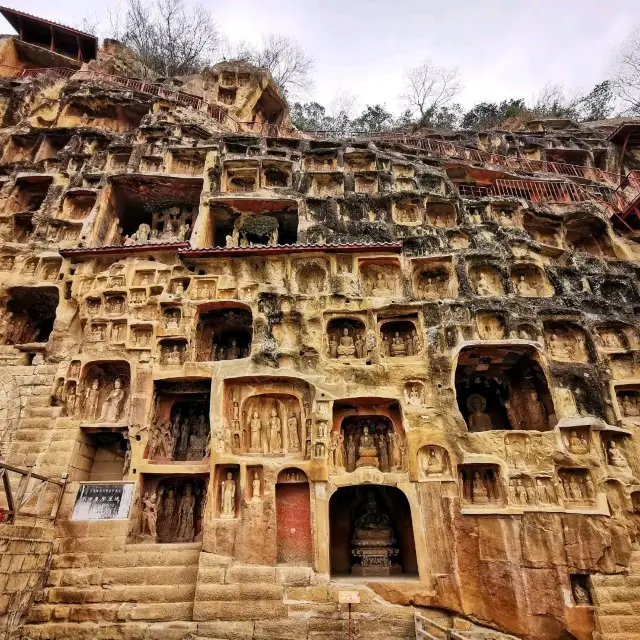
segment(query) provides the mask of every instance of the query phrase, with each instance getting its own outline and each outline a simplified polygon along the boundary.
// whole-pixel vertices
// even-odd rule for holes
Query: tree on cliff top
[[[626,113],[630,115],[640,115],[640,25],[634,27],[625,40],[620,49],[616,63],[616,74],[614,82],[617,95],[624,105]]]
[[[220,35],[211,15],[205,7],[199,4],[188,6],[184,0],[154,0],[150,3],[143,0],[127,0],[123,13],[119,7],[109,13],[110,29],[113,37],[132,49],[143,64],[157,74],[169,77],[199,72],[215,62],[215,55],[220,45]]]

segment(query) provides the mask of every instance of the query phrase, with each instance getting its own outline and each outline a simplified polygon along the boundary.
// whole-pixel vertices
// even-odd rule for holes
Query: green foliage
[[[522,98],[505,100],[499,103],[482,102],[477,104],[464,114],[461,123],[462,128],[467,129],[480,130],[493,128],[497,127],[506,120],[517,116],[521,114],[526,110],[525,102]]]
[[[579,112],[581,119],[585,121],[600,120],[610,117],[614,110],[615,94],[613,82],[606,80],[598,84],[587,95],[582,98],[578,106]]]
[[[243,232],[259,236],[269,235],[278,229],[278,222],[276,218],[265,215],[251,215],[243,218],[239,225],[239,230]]]
[[[394,120],[393,115],[380,104],[374,105],[367,105],[362,113],[358,118],[354,119],[351,123],[352,128],[357,131],[378,132],[389,130],[394,127]]]

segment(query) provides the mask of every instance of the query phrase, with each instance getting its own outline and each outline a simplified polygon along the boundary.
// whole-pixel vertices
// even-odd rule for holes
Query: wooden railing
[[[414,614],[416,640],[468,640],[468,638],[453,629],[445,627],[426,617],[416,611]]]
[[[27,517],[55,521],[64,493],[67,482],[68,474],[62,474],[62,480],[52,479],[33,472],[32,467],[26,469],[10,466],[0,460],[0,476],[4,493],[4,503],[6,507],[0,505],[0,522],[11,524],[15,522],[16,517]],[[17,488],[13,489],[10,474],[16,474],[19,478]],[[34,505],[32,509],[25,509],[30,504]],[[50,490],[54,491],[52,496]]]

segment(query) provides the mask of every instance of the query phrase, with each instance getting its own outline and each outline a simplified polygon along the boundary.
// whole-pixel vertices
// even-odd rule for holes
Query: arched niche
[[[406,357],[419,356],[423,348],[423,344],[419,329],[418,318],[415,316],[406,316],[406,317],[382,320],[380,323],[381,347],[381,354],[386,358]]]
[[[483,340],[503,340],[506,336],[506,323],[503,315],[490,311],[478,311],[476,315],[476,325],[479,338]]]
[[[330,435],[331,466],[335,471],[351,473],[362,467],[373,467],[385,472],[406,470],[408,461],[406,455],[406,438],[402,424],[400,407],[397,401],[368,398],[334,402],[333,424]]]
[[[385,261],[362,261],[359,266],[360,275],[363,288],[365,295],[373,297],[391,297],[399,294],[401,284],[402,276],[397,260]]]
[[[474,288],[475,292],[478,296],[487,297],[504,296],[504,287],[500,270],[492,266],[488,265],[486,266],[476,266],[469,269],[469,278]]]
[[[455,226],[456,218],[456,208],[451,202],[427,202],[426,207],[426,217],[428,221],[432,226],[442,228]]]
[[[484,464],[467,463],[458,466],[458,472],[462,506],[484,507],[493,508],[506,506],[506,497],[498,464]]]
[[[253,332],[253,320],[251,311],[247,306],[233,305],[216,306],[201,310],[197,326],[197,346],[196,361],[204,361],[234,360],[250,357]]]
[[[438,445],[427,445],[420,448],[417,455],[418,460],[418,477],[419,481],[423,481],[449,479],[452,477],[451,462],[449,454],[445,448]]]
[[[470,431],[507,430],[526,430],[547,431],[555,426],[556,418],[552,399],[544,372],[538,361],[538,355],[534,348],[516,345],[464,347],[459,354],[455,372],[455,384],[458,407]]]
[[[569,362],[586,363],[592,360],[592,346],[586,333],[582,328],[575,324],[570,322],[554,321],[544,322],[544,332],[546,344],[552,359],[562,361]]]
[[[167,338],[159,341],[158,344],[159,360],[161,365],[170,366],[181,366],[188,358],[188,342],[186,338]]]
[[[640,385],[634,384],[620,385],[615,387],[615,392],[620,415],[623,421],[633,424],[640,424]]]
[[[416,297],[426,300],[445,298],[456,295],[456,290],[455,281],[452,272],[453,272],[451,260],[434,260],[422,261],[418,261],[414,268],[413,286]]]
[[[296,262],[296,268],[295,279],[299,293],[310,295],[326,292],[327,283],[328,265],[324,260],[301,260]]]
[[[597,332],[599,344],[601,349],[607,351],[618,351],[627,350],[633,348],[632,341],[632,328],[624,324],[613,323],[611,324],[597,326]]]
[[[329,501],[330,563],[332,576],[349,575],[365,577],[382,577],[394,575],[418,575],[418,568],[410,506],[404,493],[396,487],[376,485],[341,487],[334,492]]]
[[[399,197],[392,203],[392,218],[395,223],[402,225],[411,225],[413,226],[423,224],[425,213],[424,199],[417,197]]]
[[[595,256],[611,257],[615,257],[607,231],[607,226],[604,221],[594,216],[585,218],[576,218],[565,223],[565,240],[568,247],[574,251],[588,253]]]
[[[327,325],[327,351],[330,358],[342,360],[367,357],[367,330],[364,322],[357,318],[332,318]]]
[[[276,487],[277,563],[308,566],[311,564],[312,556],[311,505],[309,481],[305,473],[299,469],[290,467],[282,470],[277,476]]]
[[[561,244],[562,229],[560,223],[526,213],[524,216],[524,220],[523,224],[525,229],[531,236],[535,240],[540,244],[557,247]]]
[[[553,295],[554,291],[541,268],[536,265],[528,264],[514,265],[511,270],[511,278],[514,289],[520,297],[549,297]]]
[[[48,341],[54,325],[59,298],[58,288],[53,286],[45,287],[16,287],[10,290],[5,312],[2,321],[0,335],[4,336],[3,344],[10,345],[36,343],[44,343]]]
[[[80,385],[80,401],[76,400],[74,412],[75,416],[87,423],[96,423],[111,424],[123,422],[127,420],[130,388],[130,368],[128,362],[120,361],[98,361],[85,364]]]

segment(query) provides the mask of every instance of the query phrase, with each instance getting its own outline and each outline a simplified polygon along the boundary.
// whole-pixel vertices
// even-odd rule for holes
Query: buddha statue
[[[340,339],[337,349],[338,358],[353,357],[356,353],[356,349],[355,344],[353,338],[349,334],[349,329],[345,327],[343,330],[343,334]]]
[[[472,502],[475,504],[487,504],[490,500],[488,490],[485,480],[481,477],[480,473],[476,471],[473,478],[472,485]]]
[[[372,289],[372,295],[376,297],[382,297],[391,295],[391,290],[387,281],[384,275],[379,271],[376,276],[376,279]]]
[[[358,458],[356,465],[357,468],[368,466],[379,468],[380,466],[378,456],[378,451],[373,437],[369,432],[369,427],[365,426],[360,437],[357,453]]]
[[[485,413],[486,401],[480,394],[471,394],[467,400],[467,407],[471,412],[469,416],[469,430],[473,432],[492,430],[493,427],[491,419],[489,415]]]
[[[629,465],[623,453],[617,446],[616,441],[611,441],[607,449],[607,455],[608,465],[616,467],[622,469],[629,470]]]
[[[390,347],[390,352],[391,356],[407,356],[407,347],[404,341],[397,330],[392,339]]]
[[[354,564],[351,570],[353,575],[366,576],[387,576],[401,573],[401,567],[396,563],[392,562],[392,558],[399,554],[399,549],[393,546],[396,542],[388,515],[377,499],[374,491],[369,491],[358,510],[354,523],[354,528],[352,540],[352,555],[359,560],[359,564]]]

